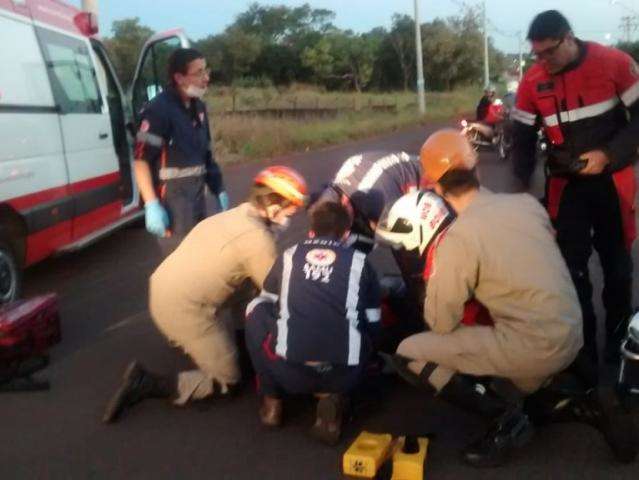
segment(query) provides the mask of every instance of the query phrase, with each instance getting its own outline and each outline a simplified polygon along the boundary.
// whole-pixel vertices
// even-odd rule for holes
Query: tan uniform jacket
[[[178,343],[183,344],[192,338],[203,334],[215,317],[215,313],[248,278],[260,289],[276,257],[276,248],[273,235],[248,202],[204,220],[190,232],[179,246],[153,273],[150,280],[150,310],[155,321],[164,333]]]
[[[435,333],[448,333],[456,329],[462,319],[465,302],[473,297],[486,306],[494,320],[496,341],[486,361],[504,364],[504,359],[513,370],[525,370],[535,361],[535,370],[545,365],[551,370],[565,367],[572,360],[583,343],[581,314],[576,292],[565,264],[554,238],[548,216],[537,200],[526,194],[498,194],[482,189],[468,208],[454,222],[439,245],[435,254],[434,270],[427,284],[424,317]]]

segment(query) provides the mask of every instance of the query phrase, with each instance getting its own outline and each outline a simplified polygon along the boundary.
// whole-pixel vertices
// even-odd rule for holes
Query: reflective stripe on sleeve
[[[516,108],[513,108],[511,112],[511,118],[514,120],[529,126],[534,126],[536,119],[536,115]]]

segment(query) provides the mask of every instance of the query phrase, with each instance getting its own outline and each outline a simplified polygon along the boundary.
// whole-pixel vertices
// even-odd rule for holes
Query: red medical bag
[[[58,309],[58,299],[56,294],[46,294],[26,300],[21,300],[0,306],[0,363],[4,363],[44,355],[49,348],[61,340],[60,319]]]

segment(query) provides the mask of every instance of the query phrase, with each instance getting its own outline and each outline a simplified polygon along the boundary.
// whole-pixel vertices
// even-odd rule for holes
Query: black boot
[[[532,436],[534,430],[528,418],[522,411],[520,407],[499,396],[474,377],[457,373],[439,393],[441,398],[465,410],[493,420],[492,424],[486,433],[479,439],[466,447],[463,451],[463,459],[471,465],[479,467],[494,467],[504,464],[509,458],[514,450],[526,444]]]
[[[147,398],[167,398],[173,396],[176,392],[176,384],[175,379],[152,374],[144,369],[137,361],[133,361],[128,365],[123,376],[123,380],[120,386],[107,405],[103,417],[103,423],[111,423],[117,420],[121,414],[125,409],[134,405]]]
[[[463,452],[463,458],[469,464],[476,467],[495,467],[505,464],[510,458],[515,450],[524,446],[528,443],[534,433],[534,429],[528,418],[519,407],[513,406],[497,419],[493,423],[485,435],[465,448]]]

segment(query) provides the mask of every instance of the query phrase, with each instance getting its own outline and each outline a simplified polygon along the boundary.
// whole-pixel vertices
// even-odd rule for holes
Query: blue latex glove
[[[165,237],[169,236],[168,226],[169,228],[169,217],[166,210],[157,199],[149,201],[145,205],[145,223],[147,231],[150,233],[160,237]]]
[[[219,205],[221,210],[225,211],[229,209],[229,199],[228,195],[226,191],[222,191],[217,195]]]

